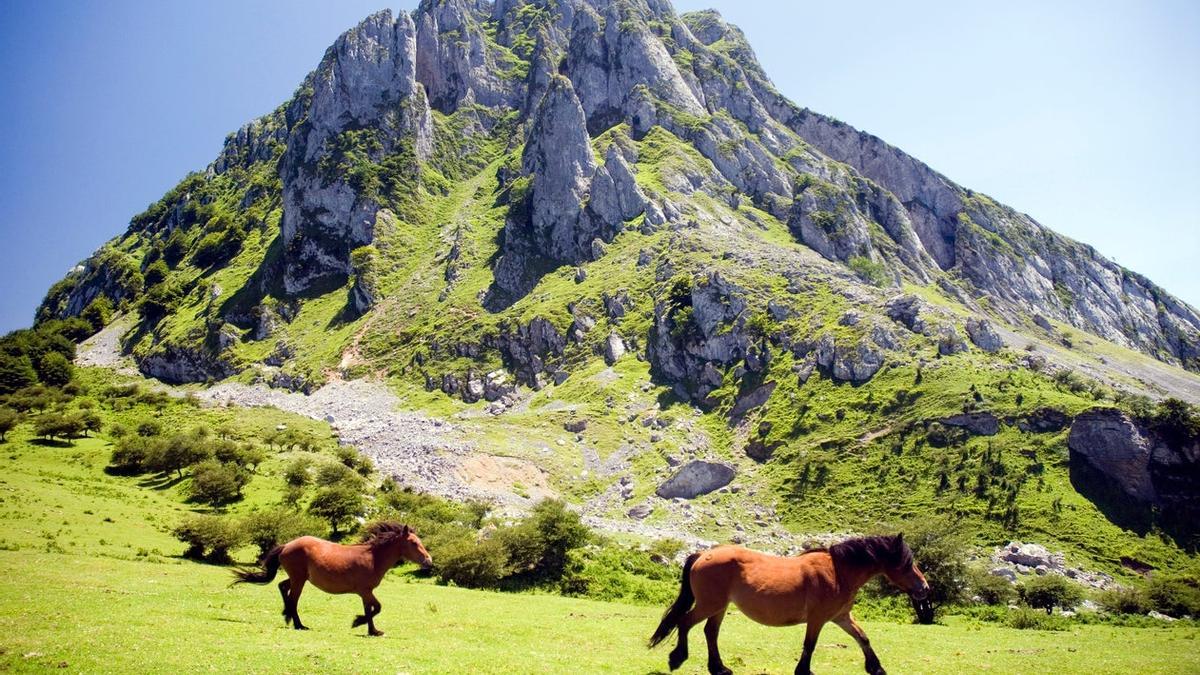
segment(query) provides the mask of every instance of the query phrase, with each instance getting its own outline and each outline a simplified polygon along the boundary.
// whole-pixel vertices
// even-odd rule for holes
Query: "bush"
[[[494,538],[477,541],[466,539],[446,545],[438,549],[435,561],[435,573],[438,579],[444,583],[450,583],[469,588],[494,588],[511,572],[508,561],[509,553],[503,543]]]
[[[1147,613],[1150,609],[1149,602],[1145,592],[1135,588],[1113,587],[1102,592],[1097,598],[1097,602],[1105,611],[1115,614],[1131,614],[1142,615]]]
[[[162,425],[158,421],[151,419],[147,419],[138,423],[136,428],[138,435],[145,437],[159,436],[162,432]]]
[[[220,506],[241,499],[243,487],[251,480],[247,470],[232,464],[224,464],[214,459],[208,459],[194,465],[191,482],[188,488],[188,495],[195,501],[213,506]]]
[[[123,436],[117,438],[108,468],[108,472],[120,475],[137,475],[150,471],[149,467],[157,462],[163,451],[164,442],[157,438],[147,438],[140,436]]]
[[[311,482],[310,470],[313,463],[312,458],[305,456],[297,458],[290,463],[285,470],[284,475],[284,479],[287,485],[291,487],[300,488],[305,486]]]
[[[1005,578],[991,574],[982,570],[973,570],[969,576],[971,593],[979,598],[982,603],[995,606],[1006,606],[1015,599],[1016,593],[1012,583]]]
[[[176,434],[167,439],[162,448],[162,452],[147,466],[150,470],[166,473],[175,472],[181,479],[183,469],[196,465],[212,457],[211,449],[205,441],[193,434]]]
[[[1194,577],[1156,575],[1152,576],[1147,586],[1146,593],[1150,605],[1156,610],[1164,614],[1175,617],[1187,616],[1200,617],[1200,579]]]
[[[333,535],[337,536],[340,527],[348,523],[353,519],[362,515],[364,508],[364,500],[359,490],[344,484],[340,484],[321,489],[309,505],[309,513],[330,523]]]
[[[509,550],[509,562],[515,573],[531,581],[556,581],[562,577],[567,565],[569,552],[586,544],[591,534],[576,512],[570,511],[562,501],[546,499],[537,504],[527,518],[517,525],[496,531],[499,538]]]
[[[1024,608],[1010,611],[1006,622],[1009,627],[1017,629],[1057,630],[1066,630],[1069,624],[1064,617],[1054,617]]]
[[[64,439],[70,439],[80,436],[86,428],[83,416],[79,412],[66,414],[60,413],[44,413],[37,418],[34,425],[36,435],[42,438],[49,439],[59,438]]]
[[[240,522],[245,541],[258,547],[260,558],[277,545],[285,543],[302,536],[320,531],[323,525],[312,517],[289,509],[279,508],[273,508],[250,513]]]
[[[33,368],[31,359],[25,355],[17,356],[5,353],[0,353],[0,395],[6,395],[36,384],[37,380],[37,374]]]
[[[9,408],[0,408],[0,442],[6,441],[6,434],[16,426],[20,419],[19,415],[16,411]]]
[[[1031,608],[1044,609],[1047,614],[1051,614],[1055,607],[1059,607],[1065,610],[1073,609],[1082,599],[1082,592],[1080,588],[1063,577],[1055,574],[1047,574],[1029,579],[1019,586],[1018,591],[1023,602]]]
[[[348,467],[343,464],[337,463],[328,463],[323,465],[318,469],[316,477],[316,484],[323,487],[328,487],[342,484],[360,489],[362,481],[358,474]]]
[[[230,518],[207,515],[193,515],[185,519],[173,529],[172,535],[189,546],[183,555],[189,558],[204,560],[216,563],[230,563],[229,550],[235,548],[245,542],[241,531]]]
[[[53,386],[62,386],[68,383],[73,377],[73,365],[65,356],[57,352],[47,352],[39,361],[36,369],[40,379],[43,383]]]

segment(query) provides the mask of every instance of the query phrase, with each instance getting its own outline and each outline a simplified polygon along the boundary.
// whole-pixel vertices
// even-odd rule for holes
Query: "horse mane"
[[[367,526],[361,543],[368,545],[372,550],[392,544],[398,539],[405,539],[411,531],[410,526],[394,521],[380,521]]]
[[[858,566],[879,565],[888,569],[896,569],[908,567],[913,561],[913,553],[901,535],[889,536],[884,535],[849,539],[829,547],[828,552],[836,564],[843,563]]]

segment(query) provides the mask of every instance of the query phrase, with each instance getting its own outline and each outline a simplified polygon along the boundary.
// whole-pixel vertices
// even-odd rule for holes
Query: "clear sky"
[[[789,0],[675,0],[677,10],[714,8],[743,28],[778,89],[794,101],[867,130],[916,156],[963,185],[984,192],[1146,275],[1194,306],[1200,306],[1200,6],[1195,0],[966,3],[957,1],[816,2]],[[287,99],[338,34],[384,4],[377,0],[208,0],[204,3],[47,0],[9,0],[0,29],[0,332],[29,324],[44,291],[68,269],[125,228],[128,221],[191,170],[202,170],[216,155],[226,134]],[[416,0],[390,5],[409,10]]]

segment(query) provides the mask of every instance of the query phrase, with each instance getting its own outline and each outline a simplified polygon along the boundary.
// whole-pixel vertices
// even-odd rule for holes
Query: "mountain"
[[[1200,313],[1145,278],[982,194],[963,188],[885,141],[790,102],[774,88],[741,32],[712,11],[677,15],[666,0],[427,0],[411,13],[377,12],[340,37],[287,103],[233,133],[207,170],[190,175],[52,289],[37,313],[39,321],[85,314],[98,326],[117,315],[122,348],[145,375],[173,383],[232,380],[310,393],[332,379],[384,380],[409,407],[469,421],[490,453],[528,461],[550,486],[605,516],[660,519],[690,529],[710,527],[655,496],[713,495],[710,513],[766,510],[733,503],[730,490],[745,483],[786,522],[841,527],[830,511],[860,492],[863,470],[878,479],[861,504],[842,514],[856,524],[943,509],[981,521],[991,540],[1028,529],[1094,552],[1088,528],[1164,525],[1187,541],[1196,488],[1186,477],[1195,440],[1160,431],[1142,395],[1200,400]],[[1076,416],[1096,407],[1112,410],[1091,433],[1133,453],[1123,469],[1066,438]],[[1051,499],[1090,491],[1078,533],[1063,532]],[[1106,506],[1102,494],[1128,494],[1119,471],[1140,471],[1135,507]],[[578,430],[569,451],[553,448],[547,419]],[[1001,459],[992,444],[1021,446]]]

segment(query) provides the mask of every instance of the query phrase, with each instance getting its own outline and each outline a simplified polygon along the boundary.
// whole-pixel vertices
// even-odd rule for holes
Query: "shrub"
[[[157,462],[163,451],[164,442],[157,438],[147,438],[139,436],[123,436],[117,438],[108,468],[108,472],[120,475],[135,475],[148,472],[151,466]]]
[[[1176,576],[1175,577],[1156,575],[1152,576],[1147,586],[1146,593],[1149,603],[1155,610],[1173,617],[1189,616],[1200,617],[1200,580],[1195,577]]]
[[[311,477],[310,470],[314,461],[309,457],[303,456],[295,459],[286,467],[284,474],[284,479],[287,485],[291,487],[299,488],[303,487],[311,482]]]
[[[6,434],[16,426],[20,419],[19,415],[16,411],[9,408],[0,408],[0,442],[6,441]]]
[[[1047,614],[1051,614],[1055,607],[1059,607],[1065,610],[1074,608],[1082,599],[1082,592],[1080,588],[1063,577],[1055,574],[1047,574],[1029,579],[1019,586],[1018,591],[1023,602],[1031,608],[1044,609]]]
[[[320,490],[309,505],[309,513],[329,522],[334,535],[339,534],[339,528],[353,519],[362,515],[364,508],[364,500],[359,490],[344,484],[338,484]]]
[[[108,324],[112,318],[113,310],[112,304],[106,295],[101,294],[94,299],[80,314],[80,318],[88,322],[94,331],[98,331]]]
[[[60,413],[44,413],[35,420],[35,432],[37,436],[47,439],[59,438],[64,439],[70,439],[80,436],[85,429],[85,423],[83,417],[79,412],[66,414]]]
[[[48,352],[42,356],[38,362],[36,370],[41,381],[47,385],[60,386],[67,384],[73,376],[73,367],[70,361],[62,354],[58,352]]]
[[[444,583],[450,583],[469,588],[488,588],[497,586],[511,571],[509,564],[509,553],[503,543],[494,538],[479,540],[464,539],[439,548],[435,560],[435,573],[438,579]]]
[[[279,508],[272,508],[253,512],[245,516],[241,522],[243,536],[247,542],[258,547],[260,557],[266,554],[275,546],[292,540],[298,537],[317,532],[323,527],[321,523],[310,516],[289,509]]]
[[[562,501],[546,499],[537,504],[528,517],[516,526],[499,530],[498,534],[509,550],[509,561],[516,572],[536,581],[557,580],[563,576],[570,551],[586,544],[590,537],[590,532],[577,513],[570,511]]]
[[[136,429],[139,436],[148,437],[159,436],[162,432],[162,425],[158,421],[151,419],[147,419],[138,423]]]
[[[1175,398],[1168,398],[1159,403],[1151,419],[1153,428],[1173,447],[1180,447],[1200,439],[1200,415],[1194,407],[1183,401]]]
[[[204,440],[191,434],[175,434],[166,440],[161,452],[147,468],[163,473],[175,472],[181,479],[183,469],[200,463],[212,457],[211,449]]]
[[[222,231],[212,232],[204,236],[197,245],[192,261],[197,267],[204,268],[226,262],[234,257],[241,249],[246,233],[241,227],[232,226]]]
[[[207,515],[193,515],[185,519],[173,529],[172,534],[188,546],[183,555],[189,558],[205,560],[216,563],[230,563],[229,550],[235,548],[245,542],[241,531],[230,518]]]
[[[28,356],[24,355],[17,356],[5,353],[0,353],[0,395],[6,395],[35,384],[37,380],[37,375]]]
[[[1113,587],[1102,592],[1097,598],[1097,602],[1105,611],[1115,614],[1134,614],[1139,615],[1146,614],[1150,609],[1149,603],[1146,593],[1139,589],[1123,587]]]
[[[361,478],[351,469],[343,464],[337,463],[328,463],[323,465],[318,469],[316,477],[316,484],[323,487],[327,487],[342,484],[349,486],[361,487]]]
[[[194,466],[188,492],[191,498],[198,502],[213,506],[220,506],[241,499],[244,486],[250,481],[250,475],[246,470],[233,464],[224,464],[214,459],[207,459]]]
[[[918,613],[918,619],[923,623],[932,623],[940,609],[948,605],[959,604],[965,600],[968,583],[967,546],[960,526],[948,518],[938,517],[920,521],[912,521],[904,524],[904,538],[912,550],[916,564],[925,576],[930,588],[930,594]],[[882,579],[874,590],[877,594],[896,595],[902,591]]]
[[[1017,629],[1064,630],[1068,629],[1068,622],[1062,617],[1053,617],[1025,608],[1010,611],[1006,622],[1009,627]]]
[[[973,570],[969,576],[971,594],[979,598],[982,603],[995,606],[1006,606],[1015,599],[1016,593],[1012,583],[1006,578],[991,574],[982,570]]]

